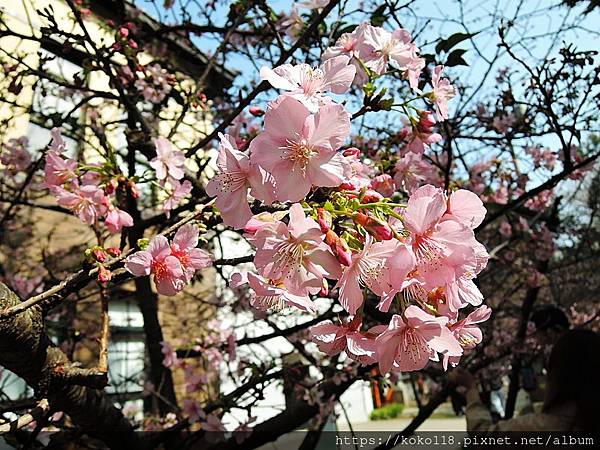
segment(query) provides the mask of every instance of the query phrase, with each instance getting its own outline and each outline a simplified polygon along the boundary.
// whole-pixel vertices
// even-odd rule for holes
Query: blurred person
[[[600,335],[590,330],[577,329],[566,332],[555,344],[549,357],[544,401],[542,411],[523,415],[509,420],[502,420],[494,424],[489,410],[480,399],[476,378],[466,369],[458,368],[449,374],[450,380],[467,389],[466,397],[467,401],[466,411],[467,431],[575,431],[596,432],[598,426],[597,409],[600,404],[600,392],[597,388],[597,384],[600,379]]]
[[[516,415],[520,415],[541,410],[545,396],[544,382],[548,359],[551,350],[560,337],[570,329],[570,322],[566,314],[559,307],[552,305],[544,305],[535,309],[531,315],[530,321],[536,327],[532,335],[540,346],[540,351],[535,351],[521,357],[520,385],[515,408]]]

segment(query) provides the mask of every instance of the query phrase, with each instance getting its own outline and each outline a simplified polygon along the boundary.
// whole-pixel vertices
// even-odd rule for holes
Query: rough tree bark
[[[89,435],[102,440],[110,447],[116,449],[125,448],[129,450],[141,448],[141,443],[129,422],[107,397],[102,390],[82,385],[95,386],[100,387],[103,383],[97,373],[74,367],[65,354],[53,344],[45,332],[41,306],[36,305],[17,315],[0,320],[0,365],[20,376],[33,388],[38,398],[48,398],[51,410],[64,412]],[[21,299],[0,281],[0,311],[21,303]]]

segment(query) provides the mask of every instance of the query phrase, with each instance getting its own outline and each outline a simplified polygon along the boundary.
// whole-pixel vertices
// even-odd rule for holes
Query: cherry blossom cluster
[[[425,64],[406,30],[388,31],[363,22],[354,32],[344,35],[324,53],[322,64],[317,68],[302,64],[260,69],[261,77],[283,93],[266,108],[263,128],[241,150],[235,137],[221,134],[216,174],[206,185],[226,225],[243,230],[246,238],[256,249],[254,260],[255,272],[234,273],[230,285],[235,288],[247,284],[254,293],[250,304],[261,311],[276,311],[288,305],[310,313],[317,311],[316,297],[335,297],[350,317],[339,324],[326,322],[311,328],[312,339],[329,356],[343,352],[364,365],[378,363],[381,371],[422,369],[429,360],[443,360],[444,366],[458,363],[464,349],[472,348],[483,339],[476,324],[489,318],[491,309],[481,305],[483,297],[473,280],[487,264],[488,252],[475,238],[474,231],[487,213],[480,199],[466,189],[448,193],[426,182],[438,176],[421,158],[424,148],[442,139],[434,130],[436,120],[446,120],[448,113],[447,101],[454,95],[454,88],[442,76],[442,67],[433,68],[430,93],[419,89],[419,76]],[[351,114],[329,94],[347,93],[353,83],[364,88],[366,96],[374,90],[371,83],[391,69],[402,73],[417,96],[435,108],[435,113],[414,108],[401,139],[407,142],[394,168],[394,176],[376,171],[358,148],[345,146],[351,131]],[[365,310],[372,296],[379,298],[376,308],[390,315],[390,323],[366,327]],[[253,215],[249,195],[272,211]],[[391,202],[391,196],[402,198],[398,189],[411,194],[406,203]],[[459,310],[469,306],[479,307],[460,319]],[[280,207],[289,202],[287,211]],[[251,114],[259,116],[257,107]]]
[[[2,165],[1,173],[5,177],[14,179],[18,173],[26,172],[32,161],[31,155],[27,149],[28,145],[28,141],[27,137],[21,137],[17,139],[10,139],[7,144],[2,146],[0,149],[0,165]]]
[[[150,161],[150,166],[155,170],[155,174],[158,186],[168,195],[163,204],[163,210],[169,218],[171,210],[179,204],[185,196],[189,194],[192,189],[192,183],[188,180],[183,180],[185,173],[185,164],[186,158],[184,154],[173,146],[170,141],[164,138],[159,138],[155,140],[156,155],[158,155]]]
[[[129,189],[133,192],[137,192],[134,185],[122,176],[110,172],[110,165],[84,165],[65,156],[66,144],[59,129],[55,127],[52,131],[52,140],[45,157],[44,184],[54,195],[58,204],[70,210],[79,217],[82,222],[88,225],[96,225],[102,218],[109,233],[119,233],[123,227],[129,227],[133,225],[133,219],[127,212],[114,205],[118,202],[117,198],[123,189]]]
[[[134,253],[125,260],[125,268],[135,276],[152,276],[159,294],[170,296],[174,296],[192,281],[196,270],[204,269],[212,264],[212,256],[205,251],[197,248],[199,237],[199,230],[197,226],[192,224],[187,224],[180,227],[170,242],[164,235],[158,235],[151,239],[147,245],[140,245],[147,248]]]

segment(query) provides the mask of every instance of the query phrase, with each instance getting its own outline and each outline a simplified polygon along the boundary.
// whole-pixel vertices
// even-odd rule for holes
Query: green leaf
[[[386,4],[383,4],[376,9],[371,16],[370,21],[373,26],[382,26],[386,19],[386,17],[384,14],[385,10],[386,10],[387,6]]]
[[[435,48],[436,53],[440,53],[443,51],[447,52],[462,41],[469,39],[478,33],[456,33],[443,40],[439,41]]]
[[[468,64],[462,57],[466,50],[462,49],[456,49],[449,54],[446,61],[445,66],[450,67],[462,65],[464,66],[468,66]]]
[[[386,98],[388,99],[384,99],[379,102],[379,105],[383,110],[390,111],[394,103],[394,98]]]

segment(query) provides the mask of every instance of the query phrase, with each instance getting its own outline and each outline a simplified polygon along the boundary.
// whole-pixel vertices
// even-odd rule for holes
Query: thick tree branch
[[[65,382],[71,373],[77,372],[65,354],[53,344],[45,332],[41,307],[33,306],[20,314],[0,320],[0,365],[20,376],[33,388],[37,395],[48,400],[51,410],[63,411],[70,416],[75,423],[91,436],[101,439],[112,448],[124,448],[131,449],[140,448],[140,442],[131,425],[102,391]],[[20,299],[2,283],[0,283],[0,305],[4,310],[20,304]]]

